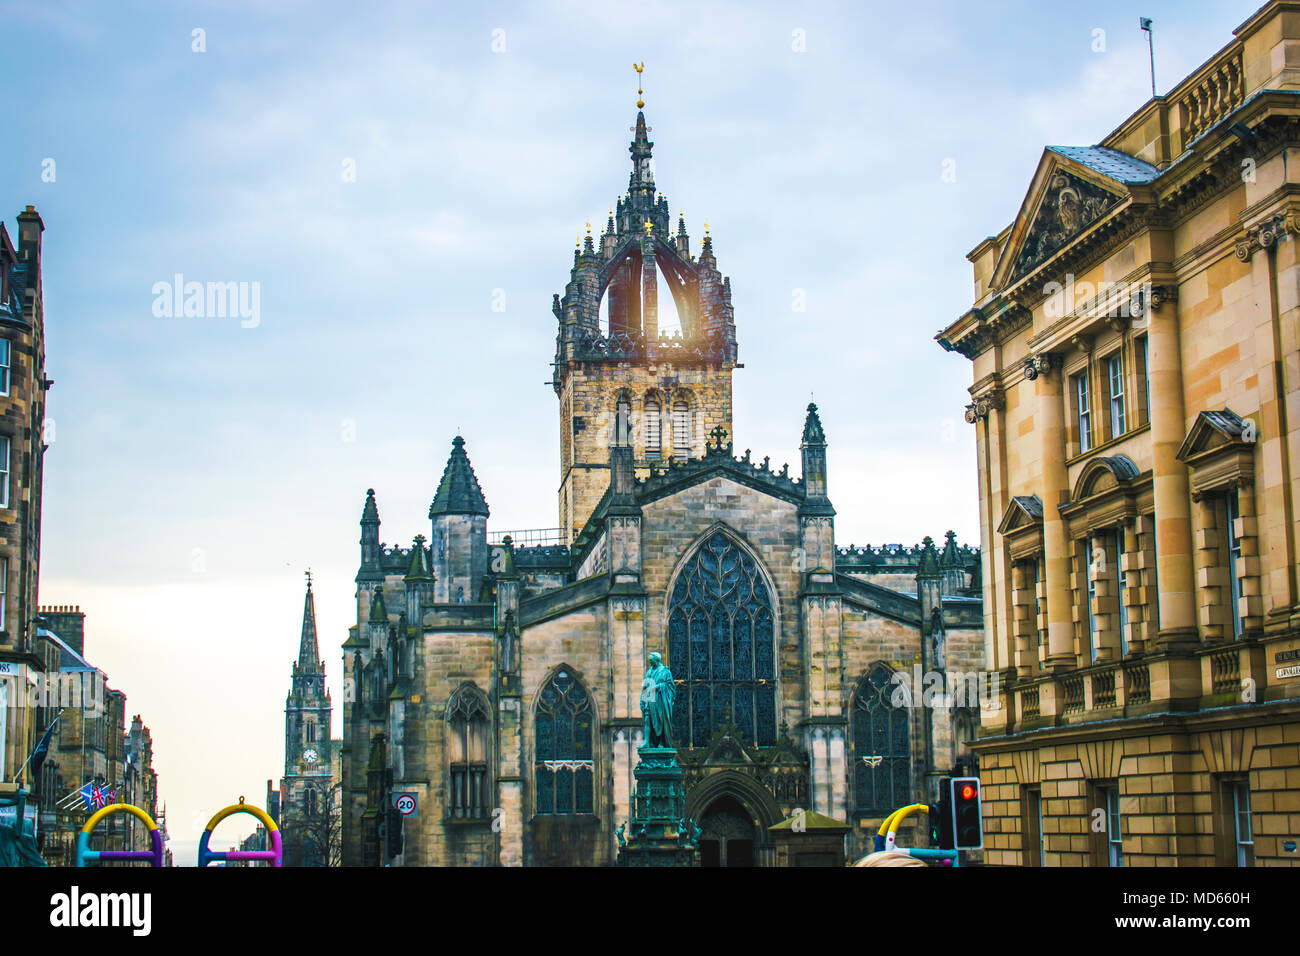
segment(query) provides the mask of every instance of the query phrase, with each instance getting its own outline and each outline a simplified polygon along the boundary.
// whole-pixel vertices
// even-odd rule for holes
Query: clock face
[[[308,765],[313,765],[319,761],[319,753],[313,748],[309,748],[303,752],[303,759]]]

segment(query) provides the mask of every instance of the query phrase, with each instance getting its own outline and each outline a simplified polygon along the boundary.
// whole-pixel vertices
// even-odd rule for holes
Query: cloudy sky
[[[1157,87],[1163,92],[1223,46],[1259,0],[1066,4],[674,2],[496,4],[0,2],[8,122],[0,155],[0,215],[15,236],[14,215],[30,202],[43,214],[49,412],[55,429],[47,461],[40,602],[79,605],[87,612],[87,652],[151,728],[177,862],[189,864],[206,818],[242,794],[256,803],[283,768],[283,702],[299,638],[304,568],[314,569],[321,642],[338,702],[341,644],[352,621],[361,505],[374,486],[388,543],[428,533],[426,512],[454,434],[463,433],[498,530],[556,525],[558,406],[548,380],[556,333],[549,300],[567,281],[575,236],[589,219],[598,230],[626,183],[640,61],[659,184],[697,242],[709,221],[721,270],[731,276],[742,362],[735,378],[736,445],[796,466],[803,408],[814,394],[831,443],[829,479],[841,543],[911,542],[954,528],[963,542],[978,541],[973,431],[961,420],[971,366],[933,343],[934,333],[971,306],[970,249],[1013,219],[1045,144],[1093,145],[1149,97],[1148,50],[1138,15],[1155,18]],[[258,291],[257,319],[158,316],[153,289],[180,274],[188,281],[236,281]],[[251,830],[251,817],[223,823],[216,845]]]

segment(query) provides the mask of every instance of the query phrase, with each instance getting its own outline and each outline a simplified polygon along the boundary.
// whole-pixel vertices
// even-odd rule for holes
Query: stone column
[[[501,866],[523,866],[523,837],[525,820],[521,714],[521,699],[518,695],[501,696],[498,705],[498,736],[497,740],[498,768],[497,792],[498,804],[492,811],[492,826],[498,836],[498,858]]]
[[[1032,591],[1033,585],[1026,562],[1017,560],[1011,564],[1013,594],[1014,624],[1014,661],[1018,679],[1032,676],[1036,653],[1033,639],[1036,635],[1037,623],[1034,613],[1035,602]]]
[[[839,822],[847,819],[847,799],[848,771],[846,756],[845,732],[843,728],[828,728],[828,759],[829,765],[828,772],[830,788],[828,815]]]
[[[1070,559],[1066,528],[1058,506],[1069,498],[1066,458],[1066,431],[1064,413],[1063,379],[1060,356],[1042,353],[1026,364],[1026,374],[1035,376],[1037,404],[1035,427],[1039,434],[1043,513],[1044,557],[1047,596],[1048,642],[1047,665],[1056,670],[1075,666],[1074,627],[1071,614]]]
[[[1151,397],[1150,419],[1153,460],[1153,482],[1156,523],[1156,557],[1159,595],[1160,629],[1156,643],[1161,646],[1193,642],[1197,639],[1194,580],[1192,566],[1192,531],[1187,470],[1176,456],[1185,436],[1186,422],[1182,376],[1178,310],[1168,294],[1157,290],[1148,313],[1148,375]]]

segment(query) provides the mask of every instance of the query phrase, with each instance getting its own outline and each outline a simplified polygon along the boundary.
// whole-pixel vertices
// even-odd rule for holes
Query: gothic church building
[[[771,828],[799,809],[813,810],[848,826],[847,853],[861,855],[885,813],[932,795],[936,779],[968,754],[978,718],[978,701],[939,698],[926,708],[910,690],[922,673],[978,673],[984,653],[979,553],[948,536],[943,546],[836,547],[824,427],[810,404],[801,438],[799,477],[734,452],[731,377],[739,356],[729,280],[720,274],[708,232],[695,256],[681,217],[674,233],[666,200],[657,194],[645,115],[637,113],[629,186],[597,241],[589,235],[575,254],[569,283],[552,304],[557,326],[554,381],[560,413],[559,543],[533,544],[488,535],[489,508],[461,437],[457,437],[428,513],[432,525],[407,548],[381,544],[378,500],[371,489],[362,508],[356,623],[343,647],[347,694],[342,749],[345,865],[609,865],[616,859],[618,826],[627,821],[641,731],[639,686],[651,651],[661,652],[678,682],[674,735],[687,787],[687,813],[702,829],[701,862],[722,865],[776,865]],[[670,334],[660,325],[658,298],[662,275],[681,327]]]

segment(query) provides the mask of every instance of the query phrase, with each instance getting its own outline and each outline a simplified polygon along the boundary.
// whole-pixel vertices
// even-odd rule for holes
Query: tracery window
[[[893,674],[884,664],[876,664],[858,684],[852,718],[856,810],[863,812],[887,813],[910,802],[910,759],[908,709],[906,700],[895,700]]]
[[[449,769],[448,814],[454,818],[479,819],[488,817],[488,778],[487,769],[490,729],[490,713],[485,699],[475,688],[467,686],[457,691],[449,703],[447,712]]]
[[[733,724],[748,740],[764,747],[776,744],[773,599],[769,588],[754,559],[721,530],[707,539],[683,569],[674,586],[669,617],[669,663],[677,680],[682,681],[674,712],[674,736],[684,747],[704,746],[723,723]]]
[[[561,669],[546,685],[539,696],[535,718],[536,742],[535,782],[537,814],[593,814],[593,714],[590,697],[578,681],[567,670]]]

